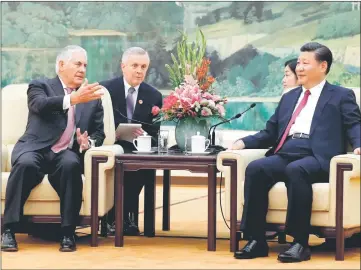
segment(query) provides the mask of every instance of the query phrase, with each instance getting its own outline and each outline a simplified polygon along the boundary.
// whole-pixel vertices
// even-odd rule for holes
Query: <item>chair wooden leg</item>
[[[344,261],[344,256],[345,240],[344,233],[340,234],[336,234],[336,253],[335,260],[338,261]]]
[[[343,218],[344,184],[344,171],[352,171],[353,166],[352,164],[342,163],[338,163],[336,167],[336,223],[336,254],[335,259],[338,261],[344,261],[344,256],[345,238],[344,233]]]

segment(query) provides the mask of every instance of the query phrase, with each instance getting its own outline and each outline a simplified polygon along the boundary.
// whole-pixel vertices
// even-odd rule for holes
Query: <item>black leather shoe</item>
[[[111,224],[107,224],[107,232],[108,236],[114,236],[115,234],[115,223]]]
[[[74,236],[63,236],[60,242],[60,247],[59,251],[64,252],[72,252],[76,251],[76,244]]]
[[[289,263],[305,261],[310,260],[311,256],[311,252],[309,247],[306,247],[296,242],[292,244],[292,245],[288,250],[278,255],[278,261],[285,263]]]
[[[134,213],[130,213],[127,219],[124,221],[123,226],[123,232],[125,236],[139,236],[140,234],[139,228],[138,227],[135,223],[134,218]]]
[[[131,215],[123,221],[123,235],[128,236],[139,236],[140,234],[140,232],[138,227],[135,223],[133,217],[132,219],[132,215]],[[107,232],[109,236],[114,236],[115,234],[115,223],[111,224],[107,224]]]
[[[261,241],[251,240],[240,250],[234,253],[234,257],[237,259],[250,259],[260,257],[267,257],[268,255],[269,249],[266,241],[265,240]]]
[[[16,240],[15,235],[10,229],[5,229],[5,230],[2,235],[1,244],[1,250],[7,252],[13,252],[18,251],[18,248]]]

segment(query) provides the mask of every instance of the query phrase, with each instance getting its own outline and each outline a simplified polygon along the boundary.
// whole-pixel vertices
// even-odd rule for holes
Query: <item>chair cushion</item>
[[[45,175],[45,176],[42,182],[32,190],[28,199],[28,201],[54,201],[58,202],[60,200],[56,192],[51,185],[48,180],[48,175]],[[8,172],[2,172],[2,183],[1,200],[5,200],[6,188],[8,180],[10,173]],[[83,184],[85,179],[83,174],[82,176],[83,182]],[[83,192],[82,201],[84,198],[84,190],[83,188]]]
[[[329,203],[330,196],[329,191],[329,183],[316,183],[312,185],[313,193],[313,198],[312,211],[329,211],[330,208]],[[280,210],[287,211],[287,205],[288,201],[287,196],[287,189],[284,182],[277,182],[272,188],[269,193],[269,205],[268,210]],[[244,202],[241,203],[244,205]]]

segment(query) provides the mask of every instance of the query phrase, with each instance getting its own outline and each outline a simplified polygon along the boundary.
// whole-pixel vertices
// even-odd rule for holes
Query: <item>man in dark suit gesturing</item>
[[[82,152],[86,151],[91,145],[100,146],[105,138],[103,120],[103,108],[100,99],[102,95],[101,87],[98,83],[88,84],[87,80],[83,83],[85,77],[87,62],[87,55],[85,50],[78,46],[66,46],[58,55],[56,61],[56,72],[58,76],[52,79],[36,80],[31,81],[27,90],[29,114],[25,132],[15,145],[12,155],[12,167],[7,186],[4,215],[4,231],[2,235],[2,251],[18,251],[14,231],[23,213],[23,207],[32,189],[42,181],[46,173],[50,183],[60,197],[61,224],[63,236],[60,243],[60,251],[76,251],[74,232],[78,221],[82,200],[83,185],[82,181],[83,161]]]
[[[332,61],[332,53],[327,47],[318,43],[313,42],[302,45],[297,64],[296,71],[301,86],[283,95],[274,114],[268,121],[265,129],[254,135],[237,140],[233,145],[231,149],[256,148],[272,148],[266,153],[266,157],[252,162],[246,167],[244,190],[244,208],[241,225],[241,230],[250,236],[250,240],[243,249],[235,252],[235,258],[240,259],[247,259],[268,256],[268,248],[265,238],[266,217],[268,206],[268,193],[271,187],[278,181],[284,181],[287,187],[288,203],[286,223],[286,233],[294,237],[294,241],[290,249],[278,255],[278,260],[282,262],[296,262],[309,260],[311,256],[308,244],[312,203],[312,184],[316,182],[327,182],[329,178],[329,172],[330,160],[337,155],[346,153],[346,141],[350,142],[353,147],[355,154],[360,154],[360,111],[353,91],[342,87],[329,84],[325,79],[331,67]]]
[[[99,83],[107,88],[110,94],[113,106],[115,126],[117,128],[120,123],[143,123],[141,128],[134,132],[135,137],[142,135],[144,131],[148,134],[152,136],[152,145],[156,145],[160,123],[156,124],[152,124],[153,119],[152,108],[154,106],[162,107],[162,94],[154,88],[143,81],[149,67],[150,61],[148,53],[144,49],[137,47],[133,47],[126,50],[123,54],[121,61],[121,67],[123,76]],[[125,172],[124,203],[124,235],[139,235],[139,231],[138,227],[135,223],[135,215],[138,215],[137,208],[140,193],[144,185],[145,181],[155,181],[155,170],[142,170],[135,172]],[[126,153],[136,150],[132,143],[117,138],[116,143],[121,145]],[[112,235],[114,232],[114,208],[108,214],[109,231]]]

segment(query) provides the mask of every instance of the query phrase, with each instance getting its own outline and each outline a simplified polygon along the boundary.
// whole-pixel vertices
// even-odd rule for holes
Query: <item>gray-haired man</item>
[[[144,49],[137,47],[133,47],[126,50],[123,54],[121,61],[121,68],[123,76],[99,83],[107,88],[111,96],[114,114],[115,128],[121,123],[136,123],[143,122],[142,127],[134,133],[135,138],[145,131],[154,138],[153,144],[156,145],[156,137],[159,129],[159,125],[152,125],[153,116],[151,112],[153,106],[162,107],[162,97],[161,93],[151,86],[143,82],[150,63],[149,55]],[[145,181],[155,181],[155,174],[154,170],[143,170],[135,172],[125,172],[124,224],[124,235],[139,235],[139,230],[134,221],[135,215],[138,215],[137,210],[137,202]],[[136,150],[132,143],[117,138],[116,143],[121,145],[126,153]],[[114,221],[114,209],[112,209],[108,216],[108,221],[111,225]],[[114,227],[109,225],[110,233],[114,233]]]
[[[105,137],[103,122],[103,108],[101,104],[101,86],[97,83],[89,84],[85,78],[87,63],[87,55],[85,50],[78,46],[67,46],[58,55],[56,61],[56,72],[58,76],[52,79],[36,80],[31,81],[27,90],[29,114],[25,133],[21,137],[15,145],[12,155],[12,168],[6,189],[6,197],[4,215],[4,231],[2,235],[2,251],[17,251],[18,249],[14,233],[23,213],[24,205],[32,189],[40,183],[46,173],[50,183],[56,191],[60,198],[61,225],[63,236],[60,243],[60,251],[76,251],[74,235],[75,228],[78,222],[82,199],[82,178],[83,164],[82,155],[90,146],[91,142],[97,146],[101,146]]]

